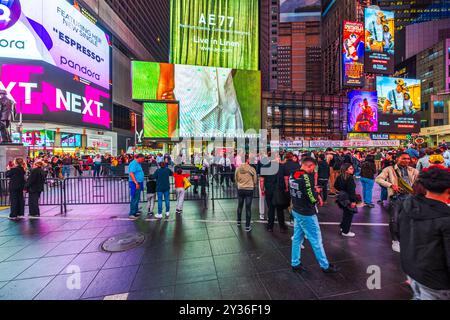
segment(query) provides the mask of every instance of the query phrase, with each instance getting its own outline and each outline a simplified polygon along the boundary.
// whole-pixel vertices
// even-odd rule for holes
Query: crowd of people
[[[323,244],[318,215],[320,207],[329,204],[331,197],[342,211],[342,215],[339,232],[343,238],[355,238],[356,234],[352,229],[352,221],[360,206],[370,210],[375,207],[373,192],[376,183],[382,188],[377,203],[383,207],[386,201],[393,250],[401,255],[403,269],[407,275],[416,299],[450,299],[450,151],[445,144],[437,148],[420,148],[414,144],[404,148],[353,150],[345,148],[295,152],[283,151],[276,154],[252,155],[240,153],[203,156],[199,154],[191,155],[190,162],[181,156],[173,160],[169,155],[146,156],[142,155],[113,157],[107,155],[84,159],[73,156],[53,157],[44,156],[36,159],[16,159],[8,168],[6,175],[10,178],[11,218],[16,219],[24,215],[23,189],[30,193],[30,215],[39,216],[38,202],[47,174],[45,169],[50,167],[54,174],[55,166],[60,169],[61,178],[67,177],[71,166],[80,171],[93,170],[93,177],[114,172],[113,167],[123,163],[128,165],[130,197],[130,217],[134,219],[143,213],[139,206],[142,192],[146,191],[148,204],[148,217],[159,219],[170,217],[170,205],[171,177],[173,177],[177,202],[175,214],[182,215],[185,192],[191,186],[192,174],[181,167],[187,162],[202,170],[221,185],[225,184],[237,188],[237,226],[241,227],[242,213],[245,206],[245,232],[252,232],[252,205],[254,193],[258,188],[267,205],[267,232],[273,232],[277,220],[280,232],[288,233],[288,223],[293,226],[291,267],[294,272],[307,272],[301,261],[303,242],[307,238],[324,273],[339,273],[339,267],[329,263]],[[155,164],[157,169],[146,175],[142,166],[144,162]],[[362,196],[357,191],[359,182],[362,190]],[[156,215],[154,211],[156,200],[158,204]],[[110,167],[101,172],[105,164]],[[31,165],[31,173],[25,178]]]

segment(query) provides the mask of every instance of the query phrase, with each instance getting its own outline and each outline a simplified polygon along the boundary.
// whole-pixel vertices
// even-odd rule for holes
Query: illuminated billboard
[[[259,70],[259,0],[182,0],[171,0],[171,43],[170,62],[176,64],[207,66],[249,70]]]
[[[389,75],[394,73],[394,52],[395,42],[394,38],[395,28],[394,12],[380,10],[369,8],[365,8],[365,69],[367,73],[384,74]]]
[[[145,102],[143,105],[143,113],[144,129],[143,138],[178,138],[179,122],[179,106],[177,103],[157,102]]]
[[[261,75],[259,71],[237,70],[224,68],[206,67],[135,61],[132,64],[132,99],[147,102],[170,101],[179,102],[180,125],[180,137],[203,136],[239,136],[249,129],[259,130],[261,126]]]
[[[34,121],[41,121],[105,129],[111,129],[111,98],[109,90],[93,84],[87,84],[72,74],[41,61],[0,58],[0,88],[5,88],[8,95],[15,103],[15,110],[17,115],[22,114],[23,120]]]
[[[380,131],[388,133],[414,133],[420,131],[420,118],[418,114],[421,108],[421,81],[416,79],[410,79],[386,77],[377,77],[376,81],[378,97],[378,107]]]
[[[344,21],[343,26],[342,68],[343,80],[343,86],[361,87],[364,86],[364,25],[358,22]]]
[[[0,0],[0,58],[14,58],[28,60],[38,60],[43,61],[109,90],[110,86],[110,61],[111,49],[109,35],[98,26],[94,18],[87,14],[86,10],[79,5],[77,1],[55,0]]]
[[[348,132],[363,132],[370,133],[378,131],[378,120],[377,97],[377,93],[369,91],[361,91],[353,90],[348,95],[349,100],[348,111]]]
[[[321,0],[280,0],[280,22],[294,22],[311,21],[315,21],[316,18],[320,20],[321,10]]]

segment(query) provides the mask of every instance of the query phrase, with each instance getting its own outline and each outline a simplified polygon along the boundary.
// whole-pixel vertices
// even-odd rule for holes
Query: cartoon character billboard
[[[395,27],[394,12],[365,8],[365,69],[367,73],[386,74],[388,75],[394,73],[394,37]]]
[[[343,78],[343,86],[347,86],[360,87],[364,86],[364,26],[361,22],[344,21],[343,26],[343,43],[342,58],[343,66],[342,70]]]

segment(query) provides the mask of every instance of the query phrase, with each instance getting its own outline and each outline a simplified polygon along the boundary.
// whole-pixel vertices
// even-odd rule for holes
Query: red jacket
[[[175,180],[175,188],[184,188],[184,178],[189,178],[190,176],[190,174],[180,174],[174,173],[173,176]]]

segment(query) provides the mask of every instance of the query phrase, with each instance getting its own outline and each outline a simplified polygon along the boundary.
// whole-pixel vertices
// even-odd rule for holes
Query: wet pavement
[[[340,212],[331,197],[319,215],[325,249],[330,261],[341,267],[341,273],[330,275],[322,273],[307,242],[302,253],[302,263],[308,268],[308,272],[300,275],[291,271],[290,264],[292,227],[287,234],[280,233],[277,227],[272,234],[265,230],[265,221],[259,221],[258,200],[253,203],[253,230],[249,233],[234,224],[237,200],[220,200],[215,202],[215,210],[202,208],[202,202],[186,201],[182,216],[176,217],[174,212],[168,221],[127,220],[128,206],[121,205],[70,206],[66,217],[58,217],[59,207],[43,207],[41,219],[14,222],[7,219],[8,210],[0,211],[0,299],[66,299],[157,299],[282,299],[335,299],[342,300],[365,299],[409,300],[412,295],[400,266],[399,255],[391,250],[387,212],[379,204],[373,209],[360,208],[351,230],[357,234],[355,239],[342,238],[339,233]],[[107,238],[130,232],[144,233],[146,240],[142,246],[124,252],[108,253],[103,251],[101,245]],[[381,289],[368,289],[373,282],[368,271],[375,269],[380,270]]]

